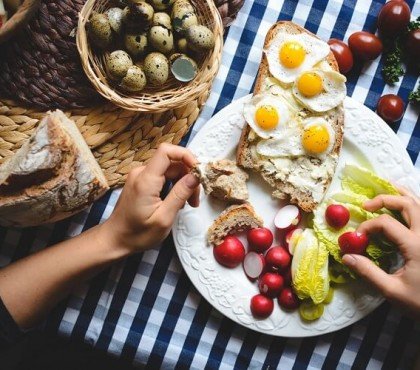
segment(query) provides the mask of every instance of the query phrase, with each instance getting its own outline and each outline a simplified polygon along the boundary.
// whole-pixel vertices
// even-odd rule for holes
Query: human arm
[[[382,233],[391,241],[397,245],[405,261],[404,265],[392,274],[387,274],[366,257],[361,255],[343,255],[343,262],[379,289],[387,299],[398,304],[415,316],[420,318],[420,200],[409,192],[402,189],[402,196],[380,195],[364,204],[365,209],[369,211],[375,211],[384,207],[391,210],[400,211],[407,225],[404,225],[387,214],[365,222],[359,226],[358,231],[370,234]]]
[[[76,237],[22,259],[0,270],[0,297],[20,328],[30,328],[38,322],[62,299],[77,285],[90,278],[109,265],[130,255],[150,248],[162,241],[168,235],[177,212],[187,201],[194,206],[198,206],[198,180],[187,172],[196,162],[193,155],[185,148],[164,144],[157,151],[146,166],[137,168],[131,171],[113,213],[105,222]],[[176,180],[180,178],[163,201],[160,197],[160,193],[166,180]]]

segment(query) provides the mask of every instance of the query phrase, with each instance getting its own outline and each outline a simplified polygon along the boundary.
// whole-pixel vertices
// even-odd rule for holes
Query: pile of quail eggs
[[[215,39],[213,32],[204,25],[200,25],[194,8],[188,0],[117,0],[115,6],[103,13],[93,12],[87,26],[89,40],[94,49],[100,52],[107,51],[106,58],[106,72],[109,79],[116,85],[127,92],[138,92],[144,89],[147,85],[156,86],[162,86],[168,80],[170,72],[178,81],[187,82],[195,78],[198,68],[196,60],[200,59],[202,54],[214,47]]]

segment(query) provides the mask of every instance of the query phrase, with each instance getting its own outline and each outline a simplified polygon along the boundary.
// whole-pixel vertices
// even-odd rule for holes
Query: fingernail
[[[355,266],[357,262],[356,258],[352,255],[351,254],[347,254],[343,256],[342,260],[344,264],[348,266],[353,267]]]
[[[186,186],[192,189],[196,188],[199,183],[199,181],[197,177],[191,174],[187,174],[184,179]]]

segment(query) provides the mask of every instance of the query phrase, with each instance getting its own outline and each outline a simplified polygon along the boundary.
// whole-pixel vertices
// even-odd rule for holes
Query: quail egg
[[[153,26],[149,31],[148,38],[150,45],[156,50],[162,53],[166,54],[173,50],[174,44],[173,36],[172,31],[162,26]]]
[[[167,80],[169,75],[169,64],[168,60],[164,54],[156,52],[152,52],[145,58],[144,63],[144,72],[146,76],[148,82],[155,86],[159,86],[164,84]]]
[[[115,33],[120,34],[122,29],[122,25],[123,11],[122,9],[115,7],[114,8],[110,8],[105,14],[108,18],[111,28]]]
[[[131,2],[131,4],[123,10],[123,18],[125,23],[127,27],[134,29],[148,29],[152,21],[154,13],[153,7],[149,4],[143,1],[139,1],[137,2]]]
[[[177,48],[180,52],[185,53],[188,51],[188,43],[186,39],[184,38],[177,40]]]
[[[154,14],[154,15],[152,23],[152,26],[162,26],[167,28],[168,29],[172,29],[171,20],[170,16],[166,13],[162,12],[158,12]]]
[[[106,59],[106,67],[109,77],[115,80],[119,80],[126,75],[128,70],[133,64],[131,57],[123,50],[116,50],[109,55]]]
[[[155,10],[159,11],[166,10],[173,4],[174,0],[149,0],[149,1]]]
[[[113,36],[111,26],[107,16],[103,14],[97,13],[95,12],[91,17],[88,24],[88,30],[89,38],[92,44],[102,49],[106,49],[111,45],[113,40]]]
[[[198,20],[196,15],[194,12],[190,12],[185,14],[181,17],[174,17],[172,22],[174,30],[180,34],[184,34],[189,27],[193,26],[198,24]]]
[[[182,19],[186,14],[195,12],[194,8],[188,0],[176,0],[174,4],[173,3],[172,14],[172,19],[177,18],[178,18]]]
[[[215,44],[215,39],[214,35],[212,31],[206,27],[201,25],[196,25],[189,27],[186,33],[186,37],[188,42],[188,46],[193,50],[205,50],[212,49]]]
[[[126,50],[129,54],[135,58],[136,58],[142,55],[145,51],[147,47],[148,43],[147,35],[144,33],[139,33],[135,34],[126,34],[124,37],[124,45]]]
[[[197,63],[191,58],[184,54],[178,54],[173,54],[170,58],[171,67],[171,71],[175,78],[180,81],[185,82],[190,81],[196,77],[198,69]]]
[[[147,83],[145,74],[141,68],[135,65],[129,67],[125,76],[120,83],[120,87],[125,90],[129,92],[138,92],[144,89]]]

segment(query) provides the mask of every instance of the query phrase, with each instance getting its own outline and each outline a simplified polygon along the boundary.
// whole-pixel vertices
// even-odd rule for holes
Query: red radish
[[[368,246],[369,242],[368,236],[364,233],[355,232],[355,231],[353,232],[347,232],[342,234],[338,239],[338,243],[342,253],[345,254],[363,254]]]
[[[248,253],[245,256],[243,263],[243,268],[245,273],[249,279],[253,281],[254,280],[258,278],[262,273],[264,269],[265,265],[265,260],[264,256],[255,252],[252,251]]]
[[[292,280],[291,268],[289,267],[288,269],[283,272],[282,272],[281,276],[282,275],[284,282],[284,286],[291,286]]]
[[[275,225],[278,229],[286,231],[296,227],[300,221],[302,216],[300,211],[298,207],[294,205],[287,205],[279,210],[274,220]]]
[[[285,269],[290,266],[291,258],[290,254],[288,252],[285,248],[280,246],[276,246],[269,249],[266,254],[265,257],[266,262],[269,268],[275,271],[281,271]]]
[[[248,231],[247,238],[248,242],[252,250],[260,253],[264,252],[272,245],[273,241],[273,234],[269,229],[265,228],[255,228]]]
[[[331,204],[326,208],[325,215],[326,220],[329,226],[330,226],[336,229],[340,229],[345,226],[348,222],[350,218],[350,214],[349,210],[345,207],[341,205],[337,204]]]
[[[243,245],[239,239],[233,236],[227,236],[222,243],[214,247],[213,251],[215,259],[220,264],[224,266],[229,268],[233,268],[237,266],[244,260],[245,254],[245,249]]]
[[[265,295],[271,298],[275,298],[280,292],[283,287],[284,284],[283,277],[278,274],[270,272],[269,272],[267,273],[266,273],[260,277],[258,286],[259,286],[260,293]]]
[[[285,241],[288,247],[288,250],[291,255],[293,255],[299,236],[302,234],[303,230],[304,229],[298,228],[288,231],[285,237]]]
[[[279,304],[282,308],[292,310],[298,308],[300,303],[298,298],[297,296],[290,287],[287,287],[283,289],[278,297],[278,302]]]
[[[250,307],[252,314],[256,317],[262,318],[266,318],[271,315],[272,312],[274,308],[274,304],[272,299],[260,294],[254,296],[251,300]]]

